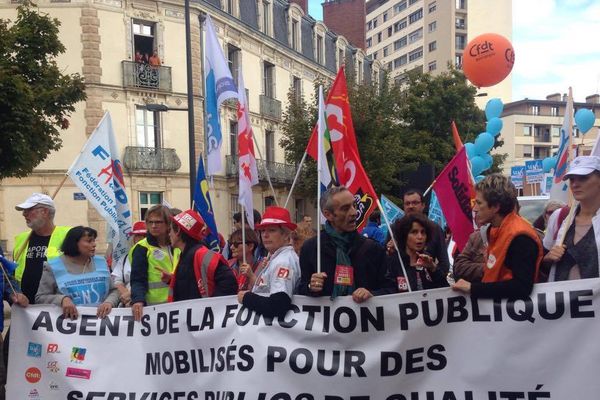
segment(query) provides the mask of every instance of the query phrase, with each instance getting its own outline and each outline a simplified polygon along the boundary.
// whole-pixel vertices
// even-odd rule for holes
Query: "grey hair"
[[[345,186],[341,185],[342,186],[333,186],[328,189],[321,195],[320,204],[321,209],[322,213],[325,210],[332,212],[334,211],[333,198],[336,194],[349,190]]]
[[[47,205],[39,205],[42,207],[47,209],[48,211],[48,215],[49,219],[53,221],[55,216],[56,210],[54,207]]]
[[[548,211],[550,209],[556,209],[564,207],[566,205],[564,202],[556,200],[551,200],[547,202],[544,208],[544,211]]]

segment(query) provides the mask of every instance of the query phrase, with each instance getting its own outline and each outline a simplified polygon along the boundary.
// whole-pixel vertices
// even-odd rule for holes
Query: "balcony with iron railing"
[[[266,172],[268,168],[269,175],[273,184],[281,184],[288,185],[293,183],[296,171],[296,166],[294,165],[275,162],[270,162],[263,160],[257,160],[257,168],[259,177],[259,181],[267,182],[267,176]],[[226,157],[226,177],[234,177],[238,176],[239,169],[238,166],[238,158],[234,156],[228,155]]]
[[[141,147],[135,147],[129,146],[125,148],[125,153],[123,158],[123,162],[126,169],[131,172],[143,172],[166,173],[171,173],[177,171],[181,166],[181,162],[176,153],[175,149],[167,148]]]
[[[123,86],[133,88],[139,88],[163,91],[168,92],[172,91],[172,84],[171,67],[165,66],[152,66],[146,63],[133,62],[129,61],[122,61],[123,79]]]
[[[260,112],[264,117],[272,119],[279,121],[281,120],[282,110],[282,104],[279,100],[269,97],[265,95],[260,95],[259,98],[260,108]]]

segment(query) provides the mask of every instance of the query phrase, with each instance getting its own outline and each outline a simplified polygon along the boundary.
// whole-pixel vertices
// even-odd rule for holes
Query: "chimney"
[[[566,102],[568,100],[568,96],[566,93],[562,95],[562,101]]]
[[[308,15],[308,0],[290,0],[291,3],[294,3],[300,6],[306,15]]]
[[[561,94],[559,93],[554,93],[547,96],[546,95],[546,100],[553,101],[560,101],[561,99]]]
[[[600,96],[599,94],[595,94],[593,95],[588,96],[584,99],[586,99],[586,103],[599,104],[600,102]]]

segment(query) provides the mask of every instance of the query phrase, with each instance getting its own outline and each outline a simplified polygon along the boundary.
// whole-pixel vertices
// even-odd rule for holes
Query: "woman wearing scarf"
[[[283,317],[291,307],[291,300],[300,279],[300,270],[298,257],[290,244],[290,235],[292,230],[296,229],[296,225],[291,222],[289,211],[284,208],[273,206],[267,208],[260,224],[256,225],[256,229],[262,232],[263,245],[269,252],[265,262],[261,263],[264,267],[257,271],[251,291],[242,290],[238,294],[238,301],[251,310],[268,317]],[[252,268],[248,263],[240,265],[240,273],[250,278],[252,274]]]

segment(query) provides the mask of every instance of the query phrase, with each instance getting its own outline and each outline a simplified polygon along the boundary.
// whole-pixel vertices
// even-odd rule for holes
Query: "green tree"
[[[39,13],[31,2],[25,1],[18,9],[16,21],[0,20],[0,130],[2,137],[0,144],[0,179],[8,177],[22,177],[28,174],[54,150],[58,150],[62,146],[59,130],[68,128],[68,115],[75,110],[74,104],[85,99],[83,79],[77,74],[68,75],[62,74],[56,62],[56,57],[66,50],[58,38],[60,21]]]

